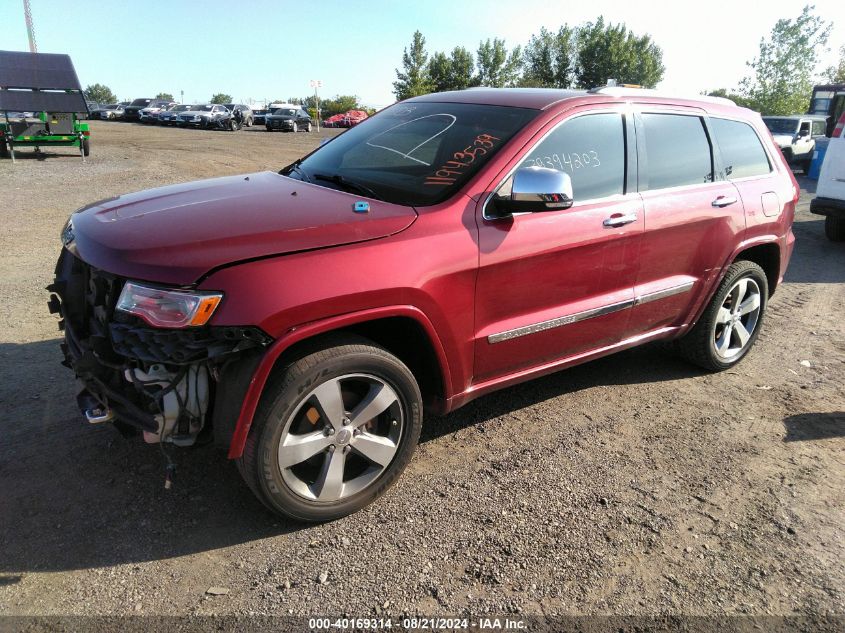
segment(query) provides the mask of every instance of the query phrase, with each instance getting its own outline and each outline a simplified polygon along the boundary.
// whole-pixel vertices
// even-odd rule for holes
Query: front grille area
[[[61,317],[59,324],[65,335],[61,346],[65,357],[63,364],[72,369],[86,387],[79,399],[82,410],[91,407],[91,400],[115,411],[119,420],[146,430],[155,431],[157,424],[154,416],[159,410],[156,402],[147,391],[125,379],[126,370],[148,369],[151,365],[161,363],[174,372],[184,372],[190,364],[205,363],[210,367],[227,361],[232,355],[265,347],[273,340],[257,327],[211,327],[172,329],[153,328],[133,316],[114,310],[126,279],[95,269],[64,248],[57,265],[55,281],[47,288],[51,293],[49,309]]]

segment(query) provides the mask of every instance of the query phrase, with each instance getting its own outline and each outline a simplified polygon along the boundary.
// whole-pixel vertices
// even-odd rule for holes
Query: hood
[[[81,209],[72,216],[74,239],[67,247],[83,260],[100,269],[120,276],[167,284],[191,285],[211,269],[245,260],[371,240],[394,234],[410,226],[417,217],[414,208],[369,199],[369,213],[355,213],[353,207],[359,196],[296,180],[271,172],[262,172],[175,185],[125,195],[95,203]]]
[[[782,148],[791,146],[793,141],[793,135],[789,134],[774,134],[773,137],[774,140],[777,145]]]

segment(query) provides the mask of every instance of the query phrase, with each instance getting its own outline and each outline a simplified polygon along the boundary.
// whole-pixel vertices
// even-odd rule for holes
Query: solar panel
[[[7,111],[32,111],[88,113],[87,105],[81,92],[53,92],[22,90],[0,90],[0,112]]]
[[[82,90],[70,57],[62,54],[33,53],[9,51],[0,51],[0,88],[22,88],[46,90]]]

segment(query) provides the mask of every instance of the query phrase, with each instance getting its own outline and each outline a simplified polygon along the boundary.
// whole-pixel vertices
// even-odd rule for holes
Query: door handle
[[[719,196],[711,202],[713,207],[723,208],[736,203],[738,200],[734,197],[723,196]]]
[[[603,227],[619,227],[636,221],[638,216],[634,213],[625,214],[613,215],[605,219],[603,222]]]

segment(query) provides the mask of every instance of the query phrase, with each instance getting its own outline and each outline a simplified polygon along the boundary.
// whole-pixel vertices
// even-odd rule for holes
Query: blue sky
[[[416,28],[426,36],[428,52],[462,46],[474,51],[480,40],[496,36],[504,38],[510,46],[524,43],[543,26],[553,31],[565,21],[574,26],[602,15],[614,22],[624,22],[637,33],[649,33],[664,50],[665,78],[660,88],[686,93],[735,85],[746,72],[745,63],[756,54],[760,38],[768,34],[777,19],[798,17],[804,2],[791,0],[686,2],[540,1],[459,0],[418,2],[394,0],[295,2],[280,0],[169,0],[68,2],[64,0],[31,0],[39,52],[70,53],[82,84],[105,83],[122,99],[152,95],[164,90],[193,103],[207,101],[214,92],[226,92],[241,101],[285,98],[310,94],[309,79],[323,80],[321,95],[355,94],[367,105],[379,107],[393,102],[392,83],[403,52]],[[1,0],[0,5],[0,50],[28,50],[22,0]],[[845,43],[845,13],[839,0],[815,0],[817,13],[829,20],[837,19],[824,65],[834,63],[836,49]]]

